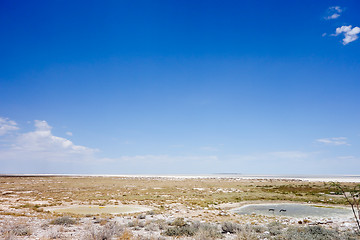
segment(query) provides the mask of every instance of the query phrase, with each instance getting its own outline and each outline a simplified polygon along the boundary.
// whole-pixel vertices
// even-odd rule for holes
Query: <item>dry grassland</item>
[[[182,218],[211,223],[220,225],[225,222],[231,222],[241,224],[267,224],[280,218],[248,215],[241,216],[225,210],[244,204],[256,202],[296,202],[335,205],[345,205],[344,198],[332,189],[328,183],[285,180],[249,180],[230,178],[171,178],[149,177],[87,177],[47,176],[21,177],[1,176],[0,181],[0,220],[7,221],[7,217],[24,222],[26,226],[31,226],[31,222],[46,221],[51,224],[55,219],[65,215],[69,216],[80,221],[98,221],[90,219],[102,219],[104,227],[112,219],[118,217],[131,229],[146,229],[151,232],[154,227],[159,234],[166,231],[161,229],[162,220],[166,226],[170,226],[167,231],[174,231],[170,222],[177,218]],[[155,209],[145,215],[146,220],[142,220],[138,213],[111,215],[96,215],[86,216],[82,215],[54,213],[50,209],[63,206],[92,205],[106,206],[123,204],[142,205]],[[204,228],[208,230],[208,226],[199,225],[198,230]],[[345,183],[346,187],[351,188],[355,184]],[[23,232],[31,235],[24,226]],[[49,229],[54,229],[51,225]],[[54,234],[58,234],[58,229]]]
[[[0,214],[15,212],[21,214],[21,211],[10,211],[16,209],[26,208],[26,212],[43,213],[43,207],[54,206],[61,206],[65,204],[84,204],[95,205],[138,204],[151,206],[162,212],[168,210],[172,203],[198,209],[215,209],[223,203],[238,203],[252,201],[289,201],[334,204],[345,204],[344,199],[336,195],[330,195],[334,190],[330,189],[329,184],[318,182],[312,182],[281,180],[249,180],[222,178],[182,179],[152,178],[140,177],[136,178],[106,177],[0,177],[1,205],[11,205],[9,210],[0,209]],[[349,188],[354,184],[348,183]]]

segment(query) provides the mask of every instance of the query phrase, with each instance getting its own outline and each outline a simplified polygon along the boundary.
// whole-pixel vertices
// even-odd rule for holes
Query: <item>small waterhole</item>
[[[346,208],[327,206],[318,205],[300,204],[282,203],[280,204],[254,204],[246,205],[236,209],[232,209],[233,212],[240,214],[252,214],[270,216],[284,216],[305,218],[306,217],[352,217],[352,212],[350,209]]]

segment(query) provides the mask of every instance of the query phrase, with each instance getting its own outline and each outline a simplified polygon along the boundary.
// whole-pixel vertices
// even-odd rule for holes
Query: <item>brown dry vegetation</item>
[[[216,208],[218,204],[261,200],[262,201],[291,201],[334,204],[345,204],[344,199],[336,195],[330,195],[331,190],[328,184],[317,182],[313,183],[302,181],[276,180],[246,180],[223,178],[185,179],[152,178],[106,177],[0,177],[1,205],[11,205],[10,210],[0,209],[0,214],[17,214],[21,216],[25,211],[18,211],[24,209],[28,212],[36,213],[39,217],[49,214],[43,211],[44,207],[59,206],[66,204],[88,204],[97,205],[120,204],[138,204],[156,207],[160,211],[166,211],[171,204],[179,204],[197,209],[208,208]],[[349,183],[346,187],[350,187],[354,184]]]
[[[263,202],[280,201],[305,202],[331,204],[345,204],[345,199],[326,183],[284,180],[249,180],[229,178],[201,178],[193,179],[134,177],[85,177],[51,176],[19,177],[1,176],[0,181],[0,220],[10,216],[23,221],[24,230],[33,223],[32,218],[41,219],[47,223],[43,227],[48,229],[50,239],[70,234],[65,230],[74,224],[73,228],[77,228],[81,225],[80,220],[85,218],[92,219],[94,215],[88,216],[68,214],[72,218],[64,218],[62,214],[47,211],[52,207],[75,205],[106,205],[135,204],[151,206],[155,209],[145,215],[137,213],[129,214],[122,214],[128,221],[126,225],[131,231],[125,231],[118,234],[120,239],[135,239],[131,234],[140,229],[144,229],[149,232],[158,231],[172,235],[181,234],[193,234],[195,239],[212,239],[213,237],[204,237],[210,235],[217,236],[217,232],[209,225],[201,225],[202,227],[193,229],[194,224],[187,224],[183,226],[178,226],[160,219],[152,218],[154,214],[162,213],[170,218],[183,217],[189,218],[193,221],[205,221],[212,224],[219,224],[230,221],[234,224],[249,224],[253,226],[279,220],[275,217],[267,217],[259,215],[239,215],[225,211],[226,208],[234,207],[234,203],[242,204],[259,201]],[[93,222],[98,221],[100,226],[108,226],[114,216],[109,214],[97,216]],[[19,235],[18,229],[13,227],[3,227],[2,235]],[[243,239],[243,235],[254,235],[254,229],[244,230],[238,238]],[[94,229],[90,233],[94,236],[100,235],[105,232]],[[348,190],[356,184],[349,183],[342,185]],[[71,224],[63,224],[64,219],[72,220]],[[59,220],[61,227],[57,229]],[[32,234],[28,230],[25,234]],[[65,232],[58,230],[62,228]]]

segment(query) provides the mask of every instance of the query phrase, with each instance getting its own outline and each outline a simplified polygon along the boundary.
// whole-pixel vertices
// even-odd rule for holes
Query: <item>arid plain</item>
[[[327,216],[317,217],[294,217],[277,214],[239,214],[232,210],[248,204],[265,203],[293,203],[310,204],[326,208],[348,207],[344,198],[326,182],[276,179],[252,179],[212,177],[199,178],[153,177],[75,176],[1,176],[0,181],[0,239],[170,239],[174,238],[187,239],[327,239],[360,239],[355,231],[356,225],[352,216],[346,217]],[[88,213],[84,212],[66,211],[79,208],[92,210]],[[115,208],[128,207],[124,212],[110,212]],[[352,188],[357,183],[343,183],[345,188]],[[314,238],[314,236],[324,236],[324,238]]]

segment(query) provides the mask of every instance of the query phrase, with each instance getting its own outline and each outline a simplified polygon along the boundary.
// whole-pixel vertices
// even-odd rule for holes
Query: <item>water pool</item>
[[[279,204],[252,204],[243,206],[239,208],[232,209],[231,211],[240,214],[253,214],[271,216],[284,216],[304,218],[305,217],[351,217],[352,213],[351,209],[338,207],[303,204],[281,203]]]

